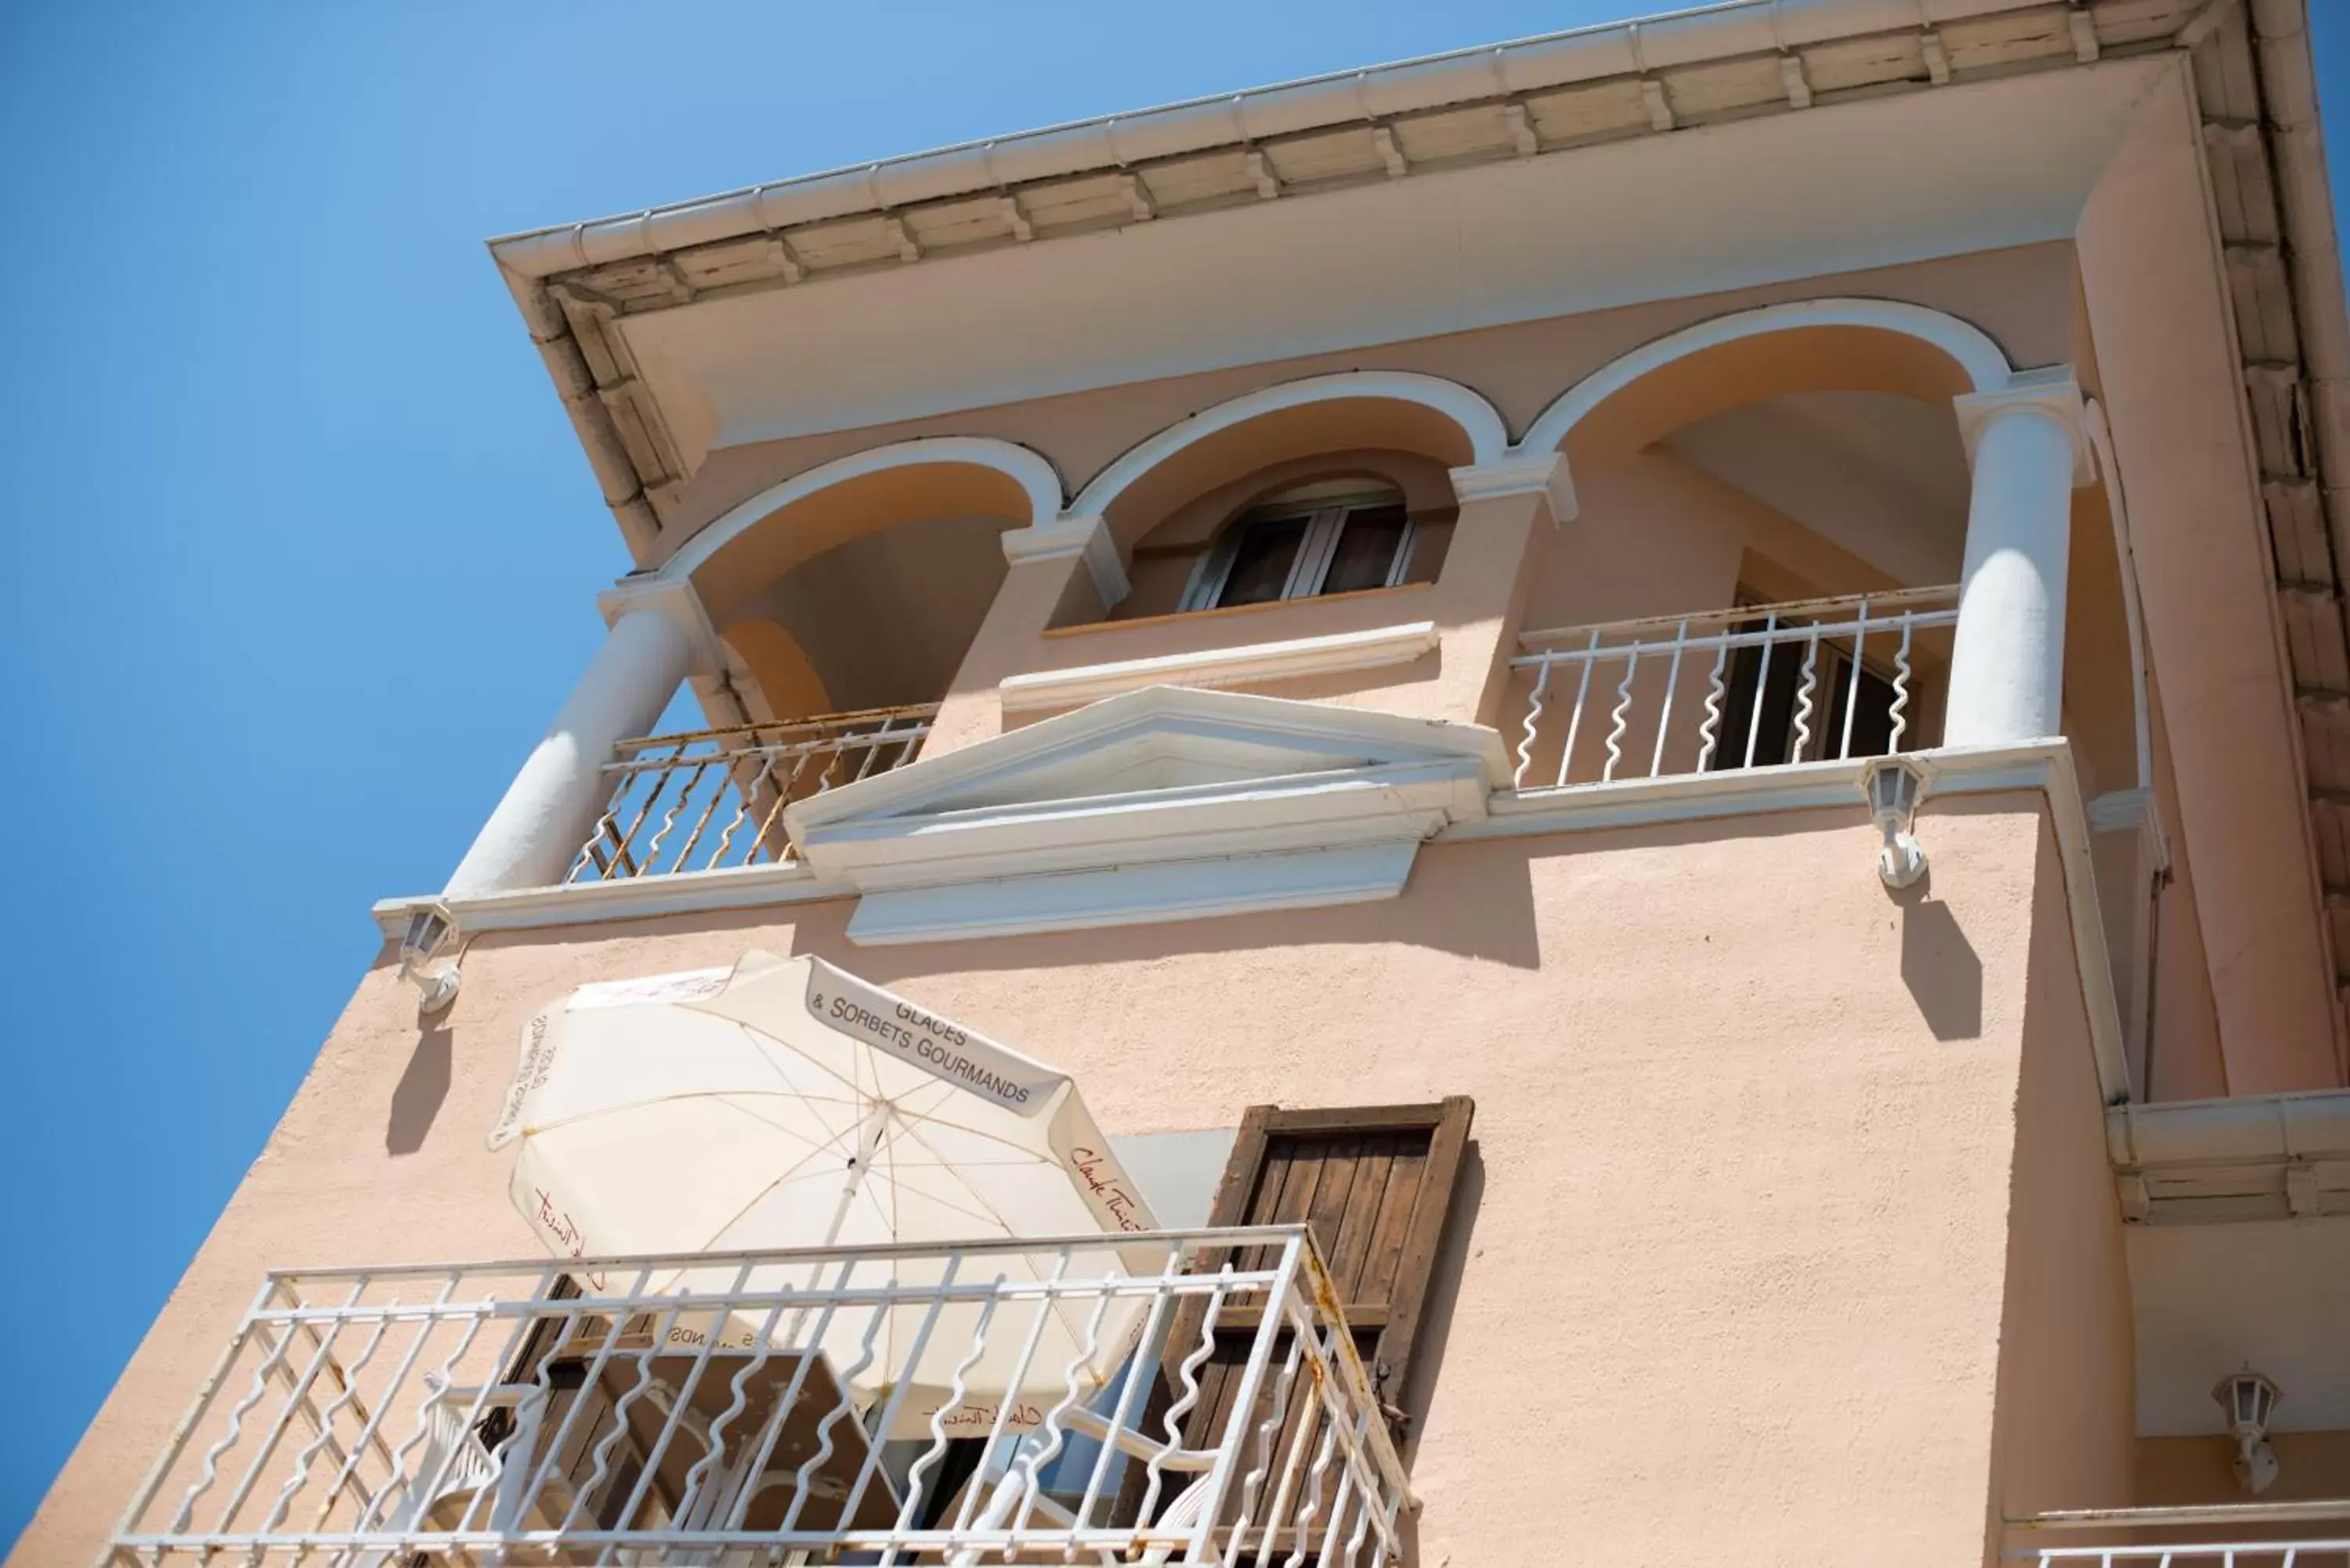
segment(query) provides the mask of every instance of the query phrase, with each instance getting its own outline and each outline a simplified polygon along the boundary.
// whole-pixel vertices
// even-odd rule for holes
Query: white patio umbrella
[[[817,961],[751,952],[733,968],[581,988],[526,1027],[520,1069],[490,1146],[519,1145],[510,1195],[556,1256],[735,1251],[1103,1234],[1099,1251],[972,1253],[959,1265],[957,1282],[1121,1277],[1164,1268],[1163,1249],[1118,1249],[1110,1238],[1156,1225],[1067,1076]],[[941,1409],[948,1427],[986,1432],[1024,1355],[1028,1367],[1005,1429],[1028,1430],[1076,1376],[1081,1399],[1116,1376],[1145,1316],[1141,1295],[1056,1302],[1028,1349],[1033,1307],[1001,1306],[971,1365],[979,1305],[843,1307],[818,1335],[815,1313],[794,1308],[772,1324],[775,1344],[820,1345],[860,1407],[879,1406],[903,1384],[888,1436],[926,1436]],[[837,1286],[841,1268],[813,1263],[761,1266],[743,1284],[739,1265],[676,1268],[649,1285],[668,1293]],[[770,1321],[763,1308],[672,1319],[670,1345],[690,1351],[714,1331],[724,1346],[749,1347]],[[859,1263],[851,1285],[938,1283],[947,1265],[938,1255]],[[635,1276],[588,1282],[591,1292],[635,1289]],[[959,1373],[962,1404],[949,1408]]]

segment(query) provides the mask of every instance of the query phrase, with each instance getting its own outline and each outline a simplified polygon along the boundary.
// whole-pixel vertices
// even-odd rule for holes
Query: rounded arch
[[[1357,401],[1414,405],[1438,415],[1457,431],[1466,462],[1484,462],[1502,456],[1508,449],[1506,425],[1491,403],[1473,389],[1437,377],[1401,371],[1354,371],[1308,378],[1253,390],[1207,409],[1150,436],[1120,456],[1090,481],[1067,510],[1072,516],[1099,517],[1135,484],[1189,449],[1223,432],[1268,417],[1319,404]]]
[[[776,483],[731,508],[686,541],[660,568],[660,576],[672,580],[694,578],[723,554],[743,545],[778,514],[819,504],[831,493],[856,490],[865,503],[866,526],[913,520],[922,505],[955,490],[964,493],[968,513],[1001,515],[1013,526],[1035,526],[1056,517],[1064,492],[1059,473],[1046,458],[1030,448],[991,437],[929,437],[890,443],[839,457]],[[807,539],[759,566],[767,577],[838,542],[856,530],[834,526],[811,529]],[[885,503],[877,518],[870,503]]]
[[[2006,388],[2013,371],[2003,352],[1987,335],[1967,322],[1931,308],[1898,301],[1853,297],[1837,297],[1792,302],[1745,310],[1700,322],[1637,348],[1582,379],[1552,402],[1530,427],[1517,450],[1528,452],[1555,452],[1591,411],[1642,379],[1676,362],[1711,349],[1774,334],[1825,328],[1843,328],[1886,333],[1914,339],[1944,357],[1972,392]]]
[[[749,683],[739,694],[757,710],[752,716],[761,721],[784,721],[830,711],[834,706],[820,673],[799,639],[776,622],[762,617],[736,620],[718,635],[732,660],[739,664]]]

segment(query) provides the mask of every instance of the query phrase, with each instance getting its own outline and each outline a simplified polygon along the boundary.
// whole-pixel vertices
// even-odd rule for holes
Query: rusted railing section
[[[1957,614],[1956,586],[1748,607],[1525,633],[1512,664],[1516,734],[1514,782],[1521,792],[1561,790],[1620,781],[1883,754],[1932,743]]]
[[[2095,1563],[2104,1568],[2344,1568],[2350,1563],[2350,1498],[2282,1502],[2055,1511],[2009,1520],[2005,1559],[2035,1562],[2043,1568]]]
[[[938,704],[921,704],[626,740],[603,769],[613,784],[608,804],[569,868],[567,884],[607,881],[789,861],[795,857],[783,817],[792,801],[904,765],[915,759],[938,711]]]

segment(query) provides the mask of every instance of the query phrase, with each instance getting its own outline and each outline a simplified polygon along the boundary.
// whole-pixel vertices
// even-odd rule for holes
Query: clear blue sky
[[[0,1542],[12,1541],[270,1127],[377,946],[370,901],[437,888],[602,633],[591,599],[627,563],[558,404],[480,242],[484,236],[1097,112],[1653,10],[1639,0],[986,5],[79,4],[0,7],[4,311],[0,322],[7,557],[0,799],[16,834],[0,957],[11,986],[0,1274],[19,1334],[0,1432]],[[2345,104],[2343,44],[2327,37],[2329,102]]]

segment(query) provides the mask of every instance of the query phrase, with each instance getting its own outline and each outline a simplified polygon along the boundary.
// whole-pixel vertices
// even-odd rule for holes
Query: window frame
[[[1245,510],[1222,530],[1200,560],[1178,606],[1178,614],[1227,607],[1220,604],[1244,537],[1254,528],[1306,519],[1306,526],[1278,596],[1257,603],[1279,603],[1320,597],[1345,528],[1354,514],[1391,508],[1404,512],[1404,524],[1381,587],[1399,587],[1408,573],[1419,529],[1401,495],[1391,489],[1368,489],[1357,494],[1294,504],[1276,504]]]
[[[1852,694],[1854,648],[1850,637],[1823,639],[1819,646],[1827,656],[1827,669],[1819,675],[1816,732],[1807,739],[1803,754],[1797,753],[1794,714],[1799,703],[1800,659],[1792,643],[1804,626],[1782,626],[1790,642],[1770,645],[1773,656],[1766,671],[1762,663],[1762,648],[1752,646],[1736,650],[1724,671],[1724,714],[1738,714],[1735,723],[1750,731],[1767,705],[1761,689],[1783,671],[1790,681],[1785,718],[1762,732],[1772,739],[1768,749],[1783,753],[1775,761],[1765,755],[1766,747],[1752,743],[1754,768],[1840,759],[1845,704]],[[1752,616],[1733,625],[1734,631],[1761,631],[1766,616],[1783,607],[1742,587],[1736,595],[1735,607]],[[1731,745],[1732,722],[1725,722],[1721,732],[1724,743],[1712,761],[1710,772],[1742,771],[1750,765],[1744,759],[1752,741],[1742,732]],[[1878,657],[1863,657],[1856,662],[1866,681],[1894,691],[1895,674]],[[1730,701],[1730,694],[1746,679],[1749,669],[1754,670],[1755,688],[1740,702]],[[1885,754],[1856,752],[1855,756]],[[1856,743],[1861,739],[1856,722]]]

